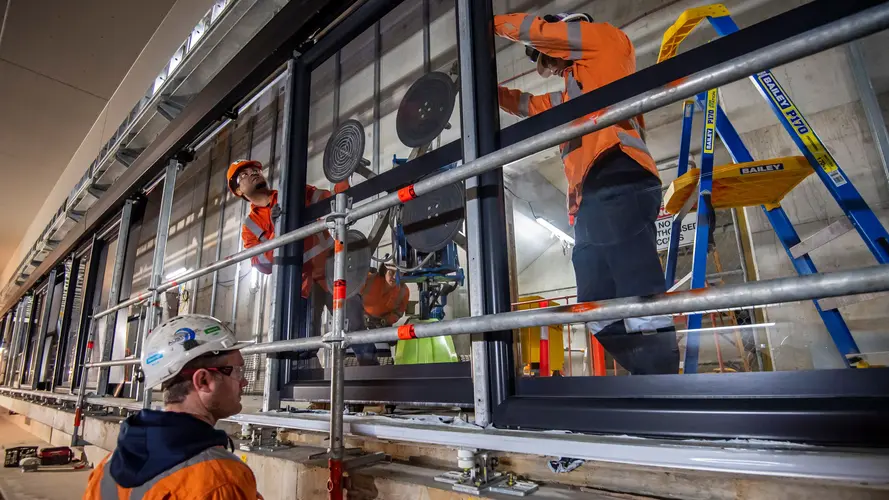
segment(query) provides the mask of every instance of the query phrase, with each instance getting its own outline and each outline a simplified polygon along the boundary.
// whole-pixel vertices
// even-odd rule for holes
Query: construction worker
[[[661,202],[661,185],[656,166],[644,142],[644,120],[639,116],[562,144],[560,149],[568,184],[568,222],[574,226],[576,243],[572,257],[580,302],[631,296],[646,296],[665,292],[663,273],[657,252],[655,222]],[[526,53],[537,66],[537,73],[543,77],[555,76],[564,79],[565,90],[536,95],[500,87],[499,106],[508,113],[522,117],[532,116],[630,75],[635,71],[635,53],[631,41],[621,30],[606,23],[595,23],[588,14],[562,14],[539,17],[528,14],[495,15],[494,28],[497,35],[524,44]],[[669,316],[588,323],[589,329],[622,366],[635,374],[678,373],[679,357],[675,328]],[[595,119],[599,112],[594,112],[584,119]]]
[[[114,452],[103,460],[90,475],[84,498],[89,500],[187,498],[211,500],[261,500],[253,473],[241,460],[227,449],[233,447],[225,431],[215,429],[216,422],[241,412],[241,391],[247,384],[244,375],[244,360],[234,334],[217,319],[202,315],[187,315],[173,318],[163,323],[151,332],[146,341],[141,358],[145,386],[150,388],[160,385],[163,390],[164,411],[143,410],[121,423],[117,447]]]
[[[263,167],[260,162],[253,160],[238,160],[230,165],[227,174],[228,186],[233,194],[244,199],[250,203],[250,212],[243,222],[241,233],[244,248],[247,249],[274,238],[274,222],[280,214],[277,191],[270,188],[268,182],[262,173]],[[325,264],[333,245],[332,239],[326,231],[305,238],[303,261],[301,295],[308,299],[313,283],[318,283],[328,293],[325,276]],[[252,258],[251,262],[256,269],[265,274],[271,274],[274,251],[271,250]],[[306,206],[331,197],[332,192],[306,184],[305,199]],[[349,188],[348,182],[344,181],[335,185],[335,192],[340,193]]]
[[[280,213],[278,202],[278,192],[270,188],[268,182],[262,173],[263,167],[260,162],[253,160],[238,160],[231,164],[227,173],[228,186],[233,194],[244,199],[250,203],[250,212],[243,222],[241,233],[244,248],[248,249],[275,237],[274,223]],[[325,274],[326,260],[331,254],[334,240],[325,230],[305,239],[304,244],[301,290],[302,297],[308,299],[313,289],[318,286],[323,292],[327,310],[332,311],[332,297],[328,288]],[[347,301],[346,308],[350,329],[357,329],[362,322],[361,301],[357,295]],[[250,259],[255,269],[265,274],[271,274],[274,252],[270,250]],[[332,196],[330,191],[306,184],[305,202],[308,206]],[[348,180],[335,184],[335,192],[340,193],[349,188]],[[369,350],[373,352],[373,344],[365,346],[353,346],[353,352]],[[321,307],[315,309],[319,314],[315,319],[319,320]]]
[[[376,271],[369,274],[361,293],[365,315],[365,323],[368,328],[380,328],[394,325],[405,313],[410,295],[408,287],[404,284],[398,284],[396,280],[396,270],[388,268],[383,262]]]

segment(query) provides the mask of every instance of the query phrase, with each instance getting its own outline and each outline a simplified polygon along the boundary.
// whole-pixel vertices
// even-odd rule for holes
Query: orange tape
[[[344,246],[342,242],[338,240],[335,240],[334,245],[334,251],[335,253],[339,253],[343,251],[344,250]]]
[[[336,310],[342,309],[346,296],[346,280],[335,280],[333,287],[333,309]]]
[[[397,193],[399,200],[403,203],[407,202],[416,198],[416,194],[414,190],[414,186],[411,185],[404,188],[400,189]]]
[[[417,338],[414,329],[414,325],[410,324],[406,324],[399,327],[397,332],[399,339],[404,340],[414,339]]]
[[[597,303],[593,302],[584,302],[586,303],[581,303],[573,305],[569,307],[569,311],[577,313],[580,312],[585,312],[590,311],[596,309],[600,307]]]
[[[74,427],[76,428],[80,426],[82,416],[81,409],[82,408],[77,408],[75,412],[74,419]]]

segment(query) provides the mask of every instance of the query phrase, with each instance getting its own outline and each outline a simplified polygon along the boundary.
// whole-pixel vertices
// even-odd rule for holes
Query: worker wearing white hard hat
[[[84,499],[149,498],[198,498],[212,500],[255,499],[262,498],[257,491],[255,478],[249,468],[226,448],[232,445],[226,432],[215,429],[216,422],[241,412],[241,390],[247,385],[244,375],[244,359],[234,333],[217,319],[202,315],[185,315],[168,320],[149,333],[144,346],[141,363],[146,388],[160,385],[164,394],[164,411],[144,410],[122,422],[116,450],[98,465],[90,477]]]

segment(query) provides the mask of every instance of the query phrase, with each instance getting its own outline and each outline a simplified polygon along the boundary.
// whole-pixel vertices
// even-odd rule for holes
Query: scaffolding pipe
[[[88,363],[83,366],[90,369],[125,366],[140,365],[140,358],[130,357],[128,358],[124,358],[117,360],[104,361],[92,363]]]
[[[861,294],[889,290],[889,266],[873,266],[852,270],[793,277],[679,292],[666,293],[648,297],[631,297],[602,301],[454,319],[442,322],[413,324],[346,334],[345,346],[396,341],[400,339],[459,335],[560,324],[579,323],[651,316],[697,313],[809,300],[819,298]],[[304,338],[248,346],[240,352],[248,354],[316,350],[325,346],[320,338]]]
[[[73,428],[71,440],[71,447],[79,446],[79,439],[82,421],[82,410],[85,397],[87,391],[88,375],[88,369],[85,365],[81,370],[73,424]],[[84,359],[90,359],[94,346],[94,340],[96,321],[90,320]]]
[[[326,339],[330,344],[332,356],[330,400],[331,404],[329,439],[330,446],[328,460],[329,473],[328,490],[328,498],[332,500],[343,500],[343,461],[344,453],[343,430],[343,416],[345,409],[344,385],[345,313],[347,291],[346,272],[347,231],[346,214],[348,209],[347,196],[343,193],[338,193],[335,198],[334,212],[332,216],[335,225],[334,246],[333,297],[333,324],[332,333]]]
[[[600,110],[595,116],[560,126],[537,135],[416,183],[395,193],[391,193],[354,208],[347,216],[347,223],[351,223],[449,185],[479,175],[535,153],[589,133],[595,132],[656,109],[694,96],[702,92],[746,78],[751,75],[831,48],[889,27],[889,3],[876,6],[783,41],[738,57]],[[232,255],[157,286],[157,294],[189,281],[260,254],[303,239],[327,229],[326,221],[318,220],[296,230]],[[96,314],[95,319],[146,300],[151,293],[145,292],[137,297]]]

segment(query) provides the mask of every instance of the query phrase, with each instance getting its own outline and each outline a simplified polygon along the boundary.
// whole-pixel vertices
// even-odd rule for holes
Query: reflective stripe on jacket
[[[496,15],[494,21],[496,35],[531,46],[546,55],[573,62],[572,66],[564,73],[565,91],[536,95],[500,87],[499,92],[500,107],[508,113],[522,117],[532,116],[627,76],[635,72],[635,51],[628,37],[619,29],[606,23],[590,23],[581,21],[549,23],[538,17],[528,14]],[[644,119],[640,116],[632,120],[628,120],[562,144],[560,148],[568,184],[568,212],[572,220],[581,202],[584,180],[598,157],[616,146],[653,174],[658,175],[657,168],[644,142]],[[595,119],[599,114],[598,110],[581,119]]]
[[[310,236],[304,240],[304,248],[301,292],[303,297],[308,297],[312,281],[317,282],[326,290],[325,267],[326,260],[333,245],[333,240],[327,231]],[[247,249],[274,238],[275,234],[275,228],[272,216],[272,208],[278,204],[278,191],[272,191],[270,204],[264,208],[251,204],[249,214],[243,221],[241,234],[244,248]],[[251,262],[256,269],[265,274],[271,274],[274,255],[274,251],[270,250],[252,258]],[[311,185],[306,185],[305,202],[308,206],[331,197],[332,193],[327,190],[317,188]],[[335,192],[341,192],[349,187],[348,183],[343,182],[336,185]]]
[[[213,500],[250,500],[263,499],[257,491],[256,480],[251,470],[233,454],[220,447],[212,447],[158,475],[140,486],[133,488],[124,488],[118,485],[107,471],[110,466],[110,456],[101,462],[90,475],[84,500],[158,500],[172,498]]]
[[[383,319],[388,325],[392,325],[404,315],[407,307],[410,295],[408,287],[404,284],[392,286],[387,283],[384,276],[375,273],[369,275],[361,291],[361,295],[365,312],[371,317]]]

